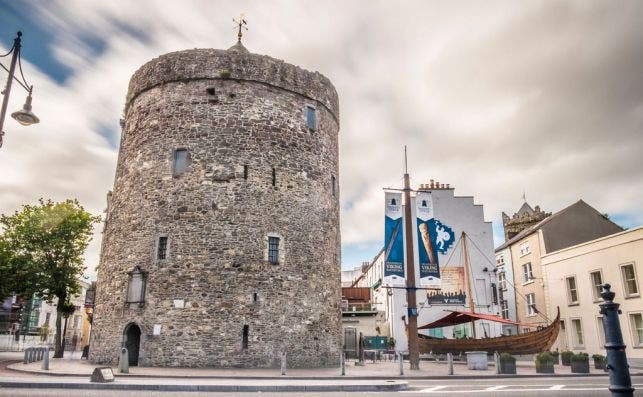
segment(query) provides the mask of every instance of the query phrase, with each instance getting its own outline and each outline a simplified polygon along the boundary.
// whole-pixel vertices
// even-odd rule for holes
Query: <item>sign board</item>
[[[161,333],[161,324],[155,324],[153,328],[153,335],[155,336],[159,336]]]

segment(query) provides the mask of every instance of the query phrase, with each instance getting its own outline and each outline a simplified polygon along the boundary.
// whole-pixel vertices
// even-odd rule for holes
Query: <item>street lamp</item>
[[[13,46],[8,53],[0,57],[5,57],[12,53],[11,63],[8,70],[4,65],[0,64],[1,67],[6,70],[9,74],[5,88],[2,92],[3,98],[2,106],[0,114],[0,148],[2,145],[2,138],[4,134],[3,127],[9,98],[13,80],[15,79],[17,83],[25,89],[28,93],[26,101],[22,109],[11,114],[11,116],[15,119],[22,125],[26,126],[38,123],[40,119],[31,111],[31,107],[33,86],[28,84],[25,78],[22,70],[20,53],[21,47],[21,39],[22,33],[18,30]],[[17,62],[22,80],[19,80],[14,73]]]

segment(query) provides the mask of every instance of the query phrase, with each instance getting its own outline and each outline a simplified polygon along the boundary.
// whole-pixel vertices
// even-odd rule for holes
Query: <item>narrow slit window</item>
[[[158,238],[157,253],[157,259],[160,260],[165,260],[167,257],[167,253],[168,237],[166,236],[162,236]]]
[[[186,172],[187,168],[187,153],[188,155],[187,149],[177,149],[174,151],[173,168],[173,175],[180,175]]]
[[[259,299],[258,294],[259,293],[254,292],[252,296],[253,303],[257,303]]]
[[[244,325],[243,327],[242,342],[242,347],[244,350],[248,349],[248,341],[249,331],[249,327],[248,325]]]
[[[312,106],[307,106],[306,109],[306,116],[307,128],[314,130],[316,129],[316,109]]]
[[[280,238],[278,237],[269,236],[268,241],[268,257],[269,263],[274,265],[279,263],[279,248]]]
[[[243,173],[244,180],[247,180],[249,175],[249,166],[244,164]]]
[[[332,195],[335,196],[336,194],[336,179],[334,175],[332,175],[331,178],[331,183]]]
[[[276,168],[273,167],[272,170],[272,186],[276,186]]]

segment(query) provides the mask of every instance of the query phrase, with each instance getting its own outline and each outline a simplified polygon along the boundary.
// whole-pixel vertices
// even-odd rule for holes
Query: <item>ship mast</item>
[[[416,295],[414,253],[413,246],[413,236],[414,230],[411,217],[410,182],[407,166],[406,145],[405,147],[405,161],[404,190],[403,188],[405,206],[404,210],[405,230],[405,242],[406,258],[407,262],[406,271],[407,307],[408,323],[408,345],[410,366],[411,370],[419,370],[419,351],[418,340]]]
[[[461,239],[463,244],[464,268],[467,287],[467,293],[468,301],[471,313],[474,313],[474,303],[472,294],[471,289],[471,274],[469,266],[468,254],[467,243],[467,237],[465,232],[463,230]],[[471,323],[473,338],[476,339],[475,321],[472,317]]]

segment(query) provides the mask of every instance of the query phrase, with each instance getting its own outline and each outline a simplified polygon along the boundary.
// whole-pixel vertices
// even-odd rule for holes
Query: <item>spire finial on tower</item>
[[[527,203],[525,202],[527,201],[526,199],[526,193],[524,189],[523,188],[522,196],[523,202]]]
[[[247,21],[245,18],[244,13],[240,13],[240,15],[238,19],[233,18],[233,23],[234,21],[237,26],[238,30],[238,41],[240,44],[243,34],[243,29],[248,30],[248,28],[243,25],[247,25]]]

